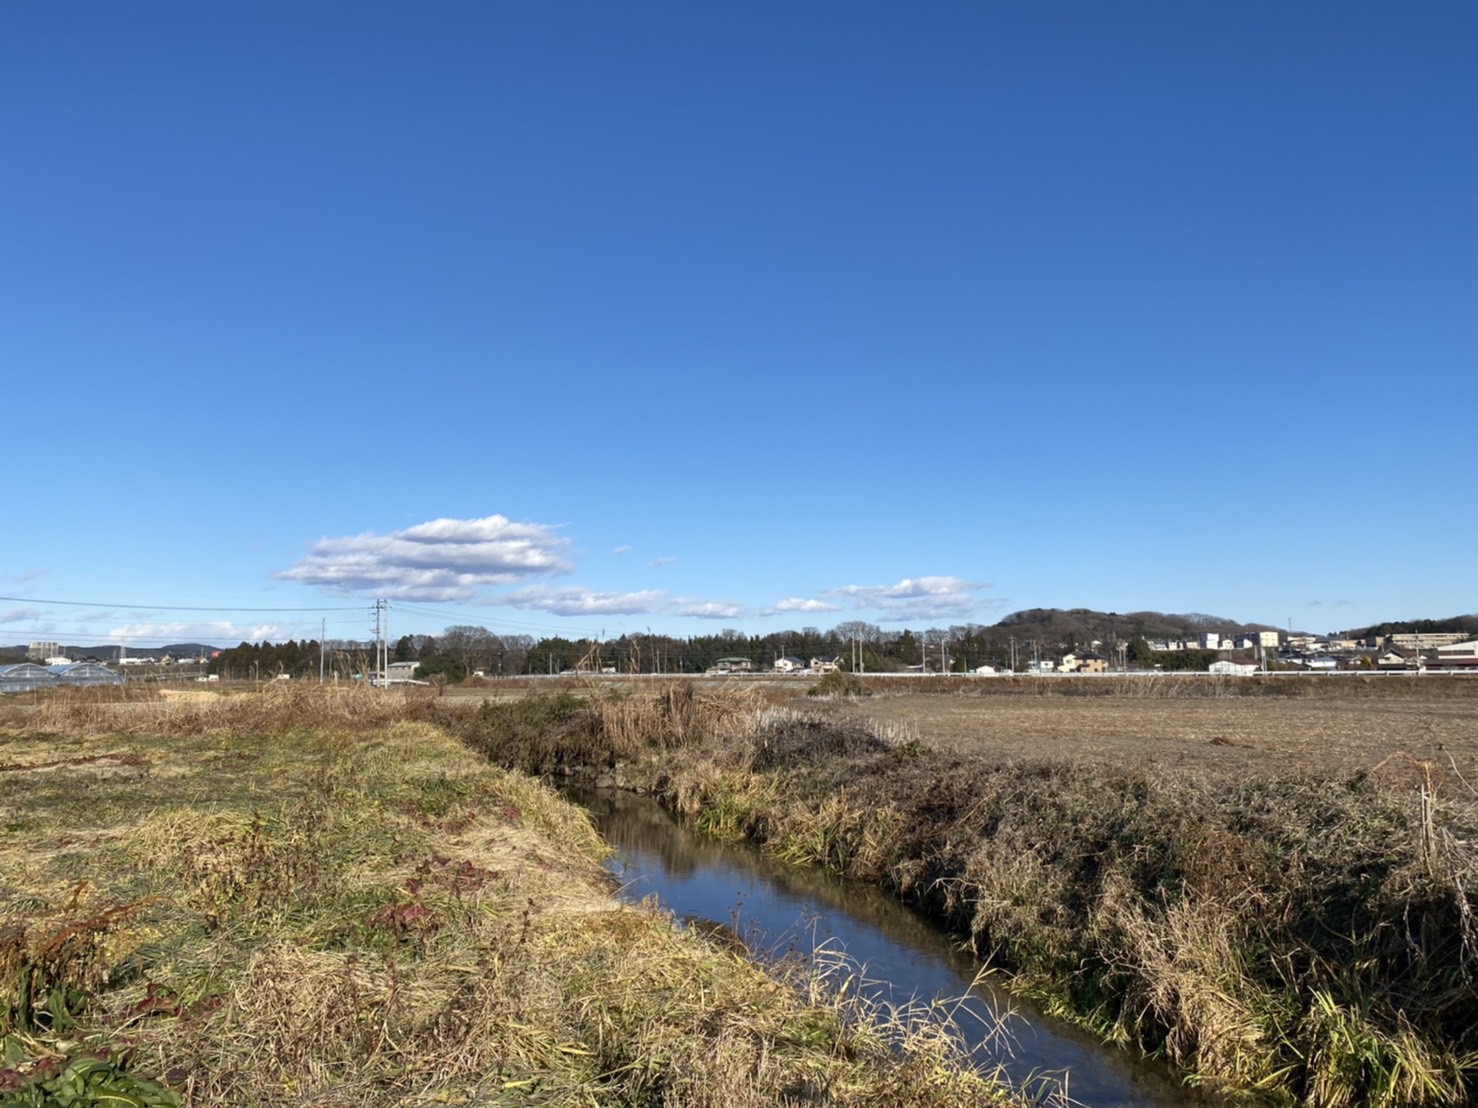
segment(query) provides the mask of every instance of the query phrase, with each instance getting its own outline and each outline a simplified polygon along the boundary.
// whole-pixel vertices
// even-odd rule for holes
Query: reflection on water
[[[862,967],[870,995],[892,1003],[963,998],[956,1018],[963,1033],[989,1060],[1002,1062],[1013,1079],[1025,1082],[1042,1073],[1064,1074],[1068,1093],[1075,1101],[1092,1106],[1198,1105],[1215,1103],[1207,1096],[1181,1086],[1169,1069],[1103,1045],[1084,1032],[1050,1019],[1020,1000],[1007,997],[976,981],[978,965],[923,917],[873,887],[846,882],[818,870],[786,866],[746,846],[724,844],[683,829],[653,800],[615,791],[574,788],[567,795],[590,811],[601,833],[619,853],[612,869],[627,898],[635,900],[654,894],[674,915],[717,922],[733,929],[755,952],[777,956],[795,953],[809,956],[819,948],[840,952]],[[1009,1036],[1004,1050],[998,1030],[1003,1019]]]

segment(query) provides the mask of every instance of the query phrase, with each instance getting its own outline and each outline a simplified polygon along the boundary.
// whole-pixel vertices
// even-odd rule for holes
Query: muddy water
[[[568,795],[590,811],[600,831],[618,853],[612,868],[627,898],[637,900],[654,894],[675,916],[720,924],[738,934],[752,951],[773,955],[841,952],[861,972],[871,996],[894,1003],[940,999],[959,1002],[955,1019],[981,1060],[1002,1063],[1013,1082],[1038,1090],[1043,1075],[1059,1081],[1073,1101],[1098,1108],[1217,1104],[1209,1095],[1183,1087],[1169,1069],[1109,1046],[977,981],[978,965],[926,919],[874,888],[843,881],[811,869],[789,867],[746,846],[723,844],[681,828],[655,801],[618,791],[573,789]]]

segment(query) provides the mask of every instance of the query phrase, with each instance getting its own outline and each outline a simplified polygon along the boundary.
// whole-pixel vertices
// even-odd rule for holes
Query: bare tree
[[[833,633],[845,641],[857,641],[868,644],[875,644],[881,642],[883,638],[882,630],[876,625],[858,620],[844,622],[836,626]]]
[[[457,625],[446,628],[437,642],[441,652],[457,661],[467,672],[490,668],[496,645],[496,638],[485,627],[468,625]]]

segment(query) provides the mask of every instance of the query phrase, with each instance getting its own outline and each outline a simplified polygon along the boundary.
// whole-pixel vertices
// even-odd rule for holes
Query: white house
[[[1385,670],[1403,670],[1416,665],[1415,659],[1410,660],[1405,656],[1395,651],[1388,651],[1377,659],[1377,668]]]
[[[805,670],[809,668],[805,660],[792,656],[786,656],[777,659],[774,664],[774,670],[779,673],[791,674]]]
[[[1211,674],[1226,675],[1249,676],[1257,673],[1257,666],[1252,664],[1244,664],[1219,659],[1208,667]]]

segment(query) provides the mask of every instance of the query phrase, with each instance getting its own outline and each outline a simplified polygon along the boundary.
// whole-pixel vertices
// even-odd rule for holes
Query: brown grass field
[[[370,1106],[449,1104],[758,1108],[789,1103],[884,1104],[945,1108],[996,1102],[1004,1095],[992,1077],[963,1066],[952,1029],[922,1013],[881,1013],[837,993],[802,965],[761,968],[682,929],[652,905],[622,905],[601,865],[605,850],[586,816],[532,777],[490,765],[426,718],[434,702],[366,688],[332,690],[307,685],[219,695],[149,696],[126,690],[77,690],[0,702],[0,1108],[228,1108],[263,1105]]]
[[[1287,700],[1283,699],[1177,699],[941,696],[913,693],[834,702],[830,710],[845,719],[877,722],[887,728],[909,731],[940,751],[1009,760],[1051,758],[1115,767],[1177,771],[1226,779],[1309,774],[1345,777],[1361,773],[1379,775],[1390,783],[1417,782],[1423,765],[1430,765],[1448,789],[1462,790],[1460,776],[1478,787],[1478,682],[1469,698]]]
[[[407,694],[286,688],[167,698],[141,691],[9,700],[0,709],[0,980],[0,1036],[38,1075],[55,1055],[98,1077],[79,1041],[175,1086],[189,1103],[406,1103],[455,1095],[518,1104],[536,1085],[560,1103],[799,1103],[820,1073],[833,1103],[973,1103],[990,1094],[928,1047],[896,1067],[845,1018],[819,1011],[759,977],[730,972],[708,996],[733,1018],[710,1040],[711,1010],[683,1014],[670,987],[633,968],[608,976],[626,942],[584,925],[619,910],[554,908],[601,897],[588,828],[520,773],[612,772],[714,835],[749,839],[784,859],[850,873],[916,904],[1050,1006],[1113,1041],[1162,1054],[1197,1082],[1295,1104],[1467,1104],[1478,1072],[1478,681],[1462,680],[1148,680],[543,681]],[[301,978],[354,994],[358,1013],[340,1026],[279,1016],[312,1005],[290,990]],[[509,837],[513,810],[541,831],[515,855],[466,855],[476,889],[454,880],[470,833]],[[643,966],[692,965],[660,919],[624,912],[621,932],[644,935]],[[466,990],[465,970],[488,960],[527,971],[493,976],[515,988]],[[828,1030],[775,1068],[753,1070],[818,1018]],[[538,997],[540,1017],[512,1025],[488,1017]],[[394,1053],[357,1036],[364,1027],[389,1027]],[[286,977],[257,955],[264,949],[295,959]],[[448,1054],[441,1037],[454,1024],[460,1046]]]

